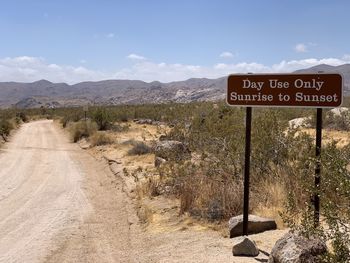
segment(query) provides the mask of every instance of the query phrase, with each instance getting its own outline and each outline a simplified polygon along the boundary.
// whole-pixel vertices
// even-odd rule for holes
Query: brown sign
[[[227,101],[228,105],[243,106],[266,106],[289,107],[337,107],[341,105],[342,101],[342,76],[339,74],[326,74],[320,73],[318,74],[260,74],[230,75],[228,78]]]

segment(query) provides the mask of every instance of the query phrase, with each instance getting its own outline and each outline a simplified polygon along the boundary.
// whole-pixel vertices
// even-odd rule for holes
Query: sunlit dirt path
[[[8,263],[13,262],[128,262],[131,248],[129,233],[131,217],[128,213],[128,204],[124,200],[122,191],[117,194],[112,193],[118,185],[111,185],[109,174],[105,167],[74,144],[70,143],[64,133],[51,120],[43,120],[24,124],[0,152],[0,262]]]

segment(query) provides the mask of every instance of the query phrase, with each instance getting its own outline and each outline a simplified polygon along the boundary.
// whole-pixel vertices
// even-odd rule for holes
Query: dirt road
[[[140,262],[144,263],[159,262],[173,263],[178,262],[226,262],[245,263],[258,262],[254,259],[242,258],[233,258],[231,253],[232,241],[221,236],[215,231],[177,227],[166,230],[151,228],[151,231],[145,229],[139,222],[132,199],[124,188],[125,180],[120,165],[120,173],[113,174],[105,161],[99,161],[77,145],[69,142],[67,134],[49,119],[24,124],[4,147],[0,149],[0,263],[19,262],[23,263],[40,262],[98,262]],[[280,233],[276,232],[253,237],[265,251],[269,250]],[[263,263],[267,258],[262,253],[257,260]]]
[[[99,163],[77,146],[68,142],[67,136],[50,121],[45,120],[29,123],[23,125],[8,144],[0,151],[0,262],[129,262],[129,252],[132,246],[130,242],[130,226],[136,218],[128,214],[129,206],[124,199],[122,191],[116,191],[118,184],[111,184],[111,176],[104,165]],[[119,193],[115,194],[110,191]]]

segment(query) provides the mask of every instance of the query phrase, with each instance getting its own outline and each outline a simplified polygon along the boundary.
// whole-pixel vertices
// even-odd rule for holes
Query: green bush
[[[108,130],[112,125],[111,121],[111,117],[108,111],[104,108],[97,108],[95,112],[93,113],[92,118],[97,124],[98,128],[98,130],[102,131],[104,130]]]
[[[218,162],[207,160],[198,164],[192,164],[188,162],[180,164],[168,163],[160,168],[160,173],[163,179],[161,182],[164,188],[171,189],[170,193],[176,196],[180,199],[180,213],[188,213],[192,216],[206,219],[210,221],[224,220],[230,218],[231,216],[240,214],[242,210],[242,202],[243,198],[242,183],[240,179],[234,177],[222,168]]]
[[[70,121],[68,117],[66,116],[64,116],[64,117],[60,119],[60,123],[61,123],[63,128],[66,128],[69,121]]]
[[[334,142],[327,145],[322,148],[321,169],[321,183],[319,187],[315,188],[313,179],[315,160],[310,158],[304,162],[304,166],[310,168],[307,174],[298,178],[299,184],[303,186],[303,190],[305,198],[304,204],[297,204],[301,196],[292,191],[290,193],[286,211],[282,214],[285,221],[292,229],[297,231],[306,237],[317,236],[321,238],[325,241],[330,241],[333,249],[324,257],[322,262],[329,262],[346,263],[350,262],[350,211],[349,207],[350,201],[350,173],[347,167],[350,161],[350,147],[349,145],[341,149],[337,148]],[[320,196],[321,212],[321,222],[320,226],[314,225],[314,209],[310,199],[315,193]]]
[[[0,134],[5,141],[7,141],[7,136],[9,136],[12,129],[14,128],[12,124],[7,120],[1,120],[0,118]]]
[[[129,125],[127,124],[121,124],[115,123],[112,125],[111,126],[110,130],[116,132],[124,132],[129,130]]]
[[[146,144],[143,142],[135,141],[131,141],[132,147],[128,152],[129,155],[141,155],[151,153],[152,151],[151,147],[150,147]]]
[[[23,112],[19,112],[16,114],[16,118],[17,116],[21,121],[26,122],[28,121],[28,119],[27,115]]]
[[[90,136],[89,141],[90,141],[92,146],[98,146],[110,144],[113,142],[112,138],[107,134],[104,132],[97,132]]]
[[[78,121],[80,122],[72,123],[72,124],[69,128],[69,129],[73,142],[76,142],[83,138],[87,138],[89,137],[97,131],[97,127],[96,123],[89,121]]]
[[[350,130],[350,113],[347,111],[345,111],[340,114],[341,115],[336,115],[331,112],[328,112],[327,116],[324,119],[324,127],[332,129],[348,131]]]

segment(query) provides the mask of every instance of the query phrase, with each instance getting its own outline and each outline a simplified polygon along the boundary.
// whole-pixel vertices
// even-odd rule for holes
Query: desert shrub
[[[334,114],[333,112],[329,111],[323,111],[322,120],[323,124],[323,128],[330,129],[346,131],[350,131],[350,112],[348,111],[343,111],[339,113],[341,114]],[[310,117],[307,123],[309,127],[315,128],[316,126],[316,112],[313,112],[310,116]]]
[[[129,125],[125,124],[123,124],[113,123],[110,128],[111,131],[118,132],[124,132],[129,130]]]
[[[345,263],[350,261],[350,212],[349,208],[350,200],[350,173],[347,167],[350,161],[350,146],[341,149],[337,148],[334,142],[323,147],[322,151],[321,166],[321,184],[319,188],[315,188],[313,178],[315,159],[305,163],[305,166],[311,166],[311,168],[305,177],[299,177],[298,180],[303,187],[304,193],[309,196],[309,200],[305,201],[303,205],[297,204],[300,197],[292,191],[289,196],[287,204],[287,208],[283,215],[286,222],[292,229],[299,232],[306,237],[317,236],[326,241],[330,241],[333,250],[323,258],[323,262],[334,262]],[[312,203],[310,200],[316,192],[321,198],[321,222],[320,226],[314,224],[314,212]]]
[[[28,121],[28,118],[26,114],[22,111],[20,113],[19,111],[16,115],[16,117],[20,119],[21,121],[26,122]]]
[[[242,182],[225,171],[218,164],[210,163],[203,163],[199,165],[189,163],[177,164],[171,163],[162,167],[160,171],[161,177],[159,188],[165,188],[172,189],[167,192],[180,198],[180,213],[188,213],[192,216],[206,219],[211,221],[227,219],[234,215],[241,213],[243,196],[242,187]]]
[[[103,132],[95,132],[89,137],[89,141],[90,141],[92,146],[98,146],[105,145],[113,143],[113,139],[107,133]]]
[[[83,114],[80,109],[75,109],[64,108],[60,109],[56,109],[55,115],[60,117],[60,121],[62,125],[63,129],[67,127],[69,122],[77,122],[82,120],[83,116]]]
[[[348,131],[350,130],[350,112],[346,111],[344,111],[339,114],[341,115],[336,115],[331,112],[328,112],[326,117],[324,119],[324,124],[323,122],[324,127],[331,129],[341,130]]]
[[[128,122],[129,118],[127,114],[122,114],[119,116],[119,120],[122,122]]]
[[[61,123],[63,128],[66,128],[68,123],[70,120],[67,116],[64,116],[64,117],[60,119],[60,123]]]
[[[83,138],[87,138],[94,134],[97,130],[97,126],[96,123],[89,121],[80,121],[78,122],[72,123],[72,124],[69,128],[70,134],[73,141],[74,142],[76,142]]]
[[[10,121],[6,120],[0,119],[0,136],[2,136],[2,138],[6,141],[7,139],[7,135],[8,137],[10,133],[13,128],[14,128]]]
[[[92,118],[97,124],[98,130],[102,131],[104,130],[108,130],[111,126],[111,117],[107,109],[103,108],[97,108],[93,113]]]
[[[133,146],[132,147],[128,152],[129,155],[140,155],[147,154],[152,152],[152,148],[143,142],[133,141],[132,141],[129,143]]]
[[[264,110],[257,113],[253,120],[252,139],[252,156],[251,169],[261,181],[261,177],[265,177],[271,173],[275,166],[283,163],[289,158],[288,154],[290,150],[290,142],[284,132],[287,126],[287,122],[282,119],[277,111],[271,110]]]

